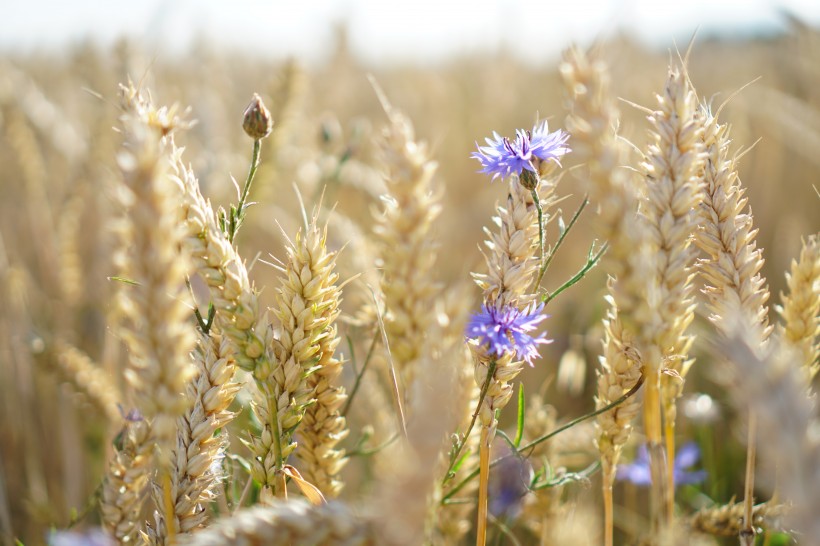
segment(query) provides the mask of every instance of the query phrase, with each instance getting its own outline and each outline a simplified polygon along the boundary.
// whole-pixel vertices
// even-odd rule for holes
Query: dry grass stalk
[[[604,266],[609,273],[607,301],[609,305],[604,323],[603,353],[597,381],[596,407],[601,408],[615,401],[635,386],[641,377],[641,353],[637,346],[640,327],[637,321],[644,303],[644,280],[640,273],[645,268],[647,244],[637,218],[638,197],[635,185],[631,183],[628,171],[621,167],[626,159],[626,150],[616,134],[619,114],[610,90],[610,75],[604,62],[577,49],[567,51],[560,69],[567,89],[570,113],[565,124],[571,136],[574,156],[587,166],[587,171],[580,177],[592,203],[597,204],[599,212],[595,220],[596,233],[610,245],[604,259]],[[634,397],[597,418],[598,435],[596,443],[601,454],[605,513],[605,544],[612,545],[612,486],[620,454],[631,433],[632,422],[640,410],[640,400]]]
[[[430,338],[421,348],[418,363],[418,376],[409,395],[407,439],[391,446],[390,457],[394,464],[391,472],[383,481],[373,500],[374,523],[383,542],[393,546],[409,546],[424,543],[424,536],[430,531],[424,527],[432,523],[430,512],[439,511],[439,500],[435,492],[440,475],[441,456],[449,435],[461,417],[452,403],[462,397],[460,391],[468,386],[458,382],[462,374],[455,368],[442,364],[458,362],[462,351],[461,343],[464,321],[464,315],[456,317],[447,327],[436,327],[430,332]]]
[[[118,303],[123,323],[122,336],[130,351],[130,367],[125,376],[136,393],[138,409],[151,424],[152,434],[163,454],[162,461],[169,465],[171,451],[176,444],[177,422],[189,404],[183,394],[187,383],[194,374],[188,355],[195,341],[188,319],[191,314],[183,302],[188,262],[180,253],[182,235],[174,213],[179,195],[177,188],[169,176],[169,142],[162,137],[175,127],[174,112],[163,109],[157,111],[131,87],[122,89],[127,112],[123,115],[124,149],[119,159],[124,182],[118,189],[129,216],[120,224],[121,248],[117,255],[120,275],[136,284],[126,284],[121,287]]]
[[[794,527],[800,534],[800,544],[820,544],[820,522],[815,511],[820,504],[820,441],[814,432],[820,424],[815,405],[806,393],[804,372],[799,363],[799,354],[791,345],[774,336],[764,347],[759,344],[764,329],[755,322],[756,317],[747,315],[741,310],[729,310],[724,319],[727,336],[721,350],[734,365],[733,383],[730,390],[738,408],[751,407],[757,415],[760,441],[756,444],[760,454],[762,473],[771,488],[776,474],[778,492],[792,504],[785,518],[788,527]]]
[[[789,292],[781,295],[782,305],[776,308],[783,320],[782,331],[783,338],[798,348],[802,357],[801,361],[807,373],[810,383],[820,369],[820,307],[820,234],[807,237],[803,242],[799,258],[792,261],[790,272],[786,276]]]
[[[55,347],[55,359],[61,374],[67,380],[93,404],[106,418],[111,423],[118,423],[123,419],[118,405],[122,402],[122,396],[117,386],[112,382],[110,377],[86,354],[77,348],[65,342],[58,342]]]
[[[435,193],[432,182],[437,166],[430,158],[425,143],[416,141],[412,125],[408,119],[384,101],[383,105],[389,118],[389,123],[380,139],[381,158],[389,193],[382,198],[383,208],[374,229],[380,243],[381,266],[383,271],[382,288],[387,314],[385,324],[392,356],[403,382],[405,393],[410,389],[414,379],[416,363],[428,332],[434,321],[433,307],[441,288],[434,281],[435,275],[433,269],[436,262],[435,244],[431,238],[431,230],[441,210],[440,193]]]
[[[346,505],[337,501],[313,507],[300,499],[286,502],[275,501],[271,506],[260,506],[240,511],[232,517],[219,520],[204,530],[179,540],[179,546],[221,546],[227,544],[239,544],[248,546],[335,545],[361,546],[382,544],[368,521],[359,516]]]
[[[208,506],[216,497],[215,487],[221,478],[221,464],[228,441],[225,427],[236,415],[228,410],[241,386],[233,380],[237,365],[233,357],[233,346],[228,339],[205,335],[200,332],[197,347],[193,354],[198,376],[187,387],[187,395],[193,404],[180,420],[177,444],[172,462],[171,491],[174,508],[173,528],[180,533],[189,533],[205,526],[208,515]],[[167,526],[163,516],[159,514],[157,527],[148,531],[149,543],[154,544],[165,544],[167,540]],[[219,436],[215,436],[217,429],[223,429]]]
[[[647,182],[647,194],[642,210],[648,243],[649,269],[647,273],[649,314],[642,335],[642,354],[646,378],[644,409],[645,427],[653,469],[653,492],[664,497],[655,500],[665,503],[667,521],[672,519],[674,508],[674,474],[673,470],[676,400],[682,392],[684,376],[692,362],[687,356],[695,338],[685,333],[694,316],[695,303],[692,293],[692,280],[697,249],[691,245],[691,235],[696,229],[696,212],[701,200],[702,173],[704,161],[703,128],[697,117],[697,100],[682,63],[670,66],[663,94],[657,96],[658,106],[648,117],[652,128],[652,140],[642,165]],[[660,410],[658,402],[662,404],[668,462],[664,470]]]
[[[295,239],[287,249],[288,257],[284,279],[277,295],[277,304],[273,311],[282,326],[280,337],[275,343],[278,365],[273,368],[267,377],[258,377],[254,408],[264,428],[261,437],[252,439],[250,446],[255,456],[251,474],[264,485],[263,493],[266,497],[273,493],[284,495],[284,476],[278,477],[284,462],[297,445],[291,441],[293,432],[302,419],[308,404],[312,403],[314,390],[307,380],[311,370],[321,357],[322,339],[335,335],[332,324],[338,315],[339,291],[336,283],[338,276],[334,271],[335,252],[328,252],[326,245],[326,231],[320,230],[315,215],[310,225],[298,233]]]
[[[689,525],[693,531],[717,536],[730,537],[737,537],[742,529],[744,514],[744,503],[733,503],[701,509],[690,518]],[[769,530],[778,530],[782,528],[780,521],[784,514],[788,513],[788,506],[766,502],[754,505],[753,516],[753,525],[757,528],[761,528]]]
[[[140,514],[147,491],[154,447],[149,424],[143,419],[127,421],[116,441],[114,455],[109,462],[108,471],[103,484],[100,509],[104,526],[120,544],[129,544],[135,541],[139,530]]]
[[[339,413],[348,398],[344,389],[339,384],[343,361],[333,356],[340,342],[335,321],[339,313],[341,291],[336,282],[337,274],[332,272],[335,260],[335,254],[326,255],[330,261],[326,269],[317,265],[317,277],[323,284],[323,294],[316,300],[317,316],[314,320],[315,327],[325,329],[319,333],[315,342],[318,346],[316,369],[307,379],[308,387],[312,389],[313,403],[307,407],[298,433],[299,449],[295,452],[302,464],[298,465],[303,477],[321,490],[326,497],[333,498],[338,496],[344,484],[338,476],[347,460],[344,456],[344,450],[335,448],[349,433],[345,417]],[[324,242],[321,247],[315,247],[312,257],[317,263],[323,261]]]
[[[724,334],[730,325],[726,320],[738,308],[756,325],[753,331],[759,333],[756,345],[765,344],[772,329],[768,323],[768,310],[766,303],[769,298],[769,291],[760,272],[763,265],[762,251],[756,248],[755,238],[757,231],[754,227],[751,212],[745,212],[747,201],[737,173],[736,160],[729,157],[729,126],[719,124],[716,117],[704,106],[700,115],[707,158],[704,174],[705,185],[701,207],[699,227],[695,235],[695,243],[709,258],[698,260],[698,270],[706,284],[704,291],[707,297],[710,311],[709,319]],[[745,540],[750,541],[754,535],[751,519],[753,507],[756,418],[750,413],[749,420],[745,498]]]

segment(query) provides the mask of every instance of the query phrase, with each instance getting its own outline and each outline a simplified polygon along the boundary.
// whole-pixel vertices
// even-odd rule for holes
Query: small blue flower
[[[517,130],[516,137],[513,141],[494,132],[493,139],[485,139],[488,146],[481,147],[476,144],[478,151],[474,152],[471,157],[479,160],[482,165],[481,173],[492,174],[493,181],[498,177],[505,178],[513,174],[518,175],[525,169],[534,173],[538,174],[538,166],[541,162],[554,161],[560,165],[559,158],[569,152],[570,148],[566,145],[569,135],[560,129],[550,134],[546,120],[541,125],[536,125],[531,131]]]
[[[481,345],[487,345],[490,352],[498,356],[513,352],[520,358],[533,365],[533,360],[539,356],[538,345],[552,343],[543,333],[535,338],[530,334],[547,315],[541,315],[544,305],[533,306],[522,311],[513,306],[501,306],[484,304],[481,312],[473,315],[467,326],[466,333],[467,337],[478,340]]]
[[[675,485],[698,484],[705,480],[706,474],[705,470],[695,471],[688,470],[700,460],[700,452],[698,446],[693,442],[689,442],[681,447],[675,457],[674,472]],[[619,480],[629,481],[636,485],[647,486],[651,485],[650,459],[646,445],[640,445],[636,458],[632,464],[619,466],[615,477]]]

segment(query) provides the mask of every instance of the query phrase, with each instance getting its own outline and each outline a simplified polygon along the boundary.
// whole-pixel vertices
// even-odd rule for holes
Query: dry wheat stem
[[[799,366],[799,353],[788,343],[773,335],[764,347],[759,342],[764,329],[742,310],[728,310],[724,318],[726,337],[721,350],[734,365],[733,384],[730,390],[738,408],[753,408],[757,416],[759,427],[757,447],[760,453],[761,476],[767,476],[770,488],[776,473],[778,490],[793,504],[785,520],[802,534],[799,544],[820,544],[820,523],[815,514],[820,501],[820,442],[813,432],[819,426],[815,403],[806,395],[804,370]],[[753,523],[744,514],[744,522],[741,533]]]
[[[810,235],[803,243],[799,258],[792,261],[790,271],[786,276],[789,294],[781,294],[782,305],[776,308],[782,319],[782,337],[797,348],[802,356],[801,361],[807,375],[808,383],[812,381],[820,368],[820,306],[820,234]]]
[[[733,503],[699,510],[689,519],[689,526],[695,531],[716,536],[737,537],[743,524],[745,508],[743,503]],[[753,523],[756,528],[764,528],[768,530],[781,529],[780,520],[788,511],[787,505],[766,503],[755,504],[753,512]]]

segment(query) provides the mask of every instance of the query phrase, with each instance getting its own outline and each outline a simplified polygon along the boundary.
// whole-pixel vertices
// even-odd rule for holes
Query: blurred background
[[[566,115],[563,88],[557,69],[564,47],[598,45],[611,68],[615,95],[650,108],[665,81],[667,61],[697,33],[688,68],[701,100],[717,106],[746,84],[755,82],[730,100],[720,117],[732,125],[735,151],[749,150],[739,164],[766,261],[765,272],[775,304],[785,284],[784,273],[800,249],[801,237],[820,230],[820,200],[813,186],[820,183],[820,4],[813,0],[655,3],[651,0],[547,2],[531,0],[482,2],[420,0],[398,3],[361,0],[294,2],[145,1],[73,2],[5,0],[0,12],[0,439],[0,525],[37,544],[43,528],[68,525],[91,504],[115,429],[61,373],[56,341],[76,347],[114,377],[119,377],[120,345],[107,320],[112,306],[113,207],[110,190],[117,177],[117,84],[130,79],[151,91],[156,103],[186,106],[198,124],[177,138],[215,206],[235,200],[231,177],[243,179],[252,145],[241,129],[242,113],[253,92],[261,93],[277,123],[265,146],[252,200],[257,201],[239,237],[240,253],[249,260],[283,256],[283,231],[293,235],[301,222],[294,184],[312,207],[325,190],[325,205],[337,205],[329,230],[333,248],[348,245],[340,257],[341,278],[364,274],[345,291],[345,328],[357,347],[367,341],[352,321],[370,296],[365,284],[379,285],[372,239],[372,217],[385,190],[374,144],[386,119],[366,75],[373,74],[394,106],[406,113],[439,165],[437,182],[445,195],[437,233],[440,239],[439,273],[452,294],[470,284],[469,273],[483,266],[479,246],[496,202],[505,197],[502,183],[490,184],[469,155],[493,130],[508,136],[542,118],[561,128]],[[555,339],[537,369],[524,371],[528,392],[542,391],[563,420],[590,410],[599,348],[605,272],[597,270],[550,305],[549,335]],[[710,476],[704,488],[691,494],[692,510],[707,497],[722,503],[742,491],[742,436],[729,415],[725,420],[684,423],[680,433],[708,450],[728,437],[733,441],[706,455]],[[582,266],[592,240],[582,217],[548,275],[546,288],[555,288]],[[701,354],[685,388],[693,398],[706,393],[719,409],[725,405],[708,372],[710,356]],[[648,129],[644,112],[623,102],[621,133],[642,150]],[[557,193],[564,199],[552,213],[568,220],[581,200],[570,173],[562,179]],[[569,348],[582,357],[573,388],[555,382],[558,362]],[[269,304],[277,284],[275,270],[257,262],[250,273]],[[554,240],[558,222],[551,223],[547,237]],[[344,494],[354,498],[361,490],[349,486]],[[583,494],[597,503],[597,487]]]

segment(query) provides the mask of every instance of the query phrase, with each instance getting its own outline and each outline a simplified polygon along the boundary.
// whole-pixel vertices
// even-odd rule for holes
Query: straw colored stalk
[[[569,49],[560,68],[566,86],[570,113],[566,121],[573,145],[573,154],[586,168],[579,177],[592,202],[599,208],[593,225],[599,237],[610,244],[602,265],[609,273],[607,302],[608,308],[604,323],[603,354],[600,359],[597,382],[596,407],[601,408],[612,403],[634,387],[641,377],[642,360],[639,347],[640,317],[645,316],[644,277],[640,272],[645,271],[648,259],[645,232],[641,227],[637,216],[638,202],[637,189],[642,182],[633,183],[627,170],[621,167],[626,162],[626,150],[616,133],[619,116],[610,88],[610,78],[606,63],[595,57],[590,57],[578,49]],[[640,410],[640,401],[634,397],[597,417],[597,444],[602,463],[605,522],[605,544],[612,545],[613,520],[612,487],[620,454],[631,433],[633,420]]]
[[[179,429],[171,476],[171,491],[174,508],[173,528],[180,533],[189,533],[205,526],[208,506],[216,497],[215,487],[221,477],[221,464],[228,443],[225,427],[236,415],[228,410],[241,386],[233,380],[236,368],[233,357],[233,347],[228,339],[205,335],[200,332],[197,347],[193,354],[197,375],[187,388],[187,395],[193,404],[179,422]],[[154,544],[167,544],[167,525],[163,516],[158,514],[157,527],[148,531],[149,543]],[[224,430],[220,435],[214,436],[218,429]]]
[[[373,531],[371,524],[341,502],[335,501],[318,506],[312,506],[301,500],[296,499],[286,502],[275,501],[271,506],[259,506],[242,510],[233,516],[219,520],[204,530],[179,540],[179,546],[221,546],[227,544],[241,544],[247,546],[287,546],[299,544],[363,546],[382,544]]]
[[[440,288],[433,280],[435,276],[433,270],[436,260],[435,245],[430,235],[432,227],[441,210],[440,193],[435,193],[432,182],[437,166],[430,158],[425,143],[416,141],[412,124],[398,111],[384,104],[390,122],[383,132],[380,142],[381,158],[389,193],[382,198],[383,208],[374,229],[380,243],[380,264],[383,270],[382,287],[387,314],[385,325],[393,360],[401,377],[405,393],[411,388],[415,375],[416,362],[435,317],[432,310]]]
[[[339,413],[347,398],[344,388],[338,385],[342,371],[342,361],[333,356],[340,342],[335,322],[339,309],[341,291],[335,282],[337,275],[333,271],[335,255],[330,255],[327,268],[317,267],[317,279],[322,285],[323,294],[313,300],[319,302],[313,327],[320,328],[324,324],[324,331],[320,332],[316,341],[318,347],[316,369],[307,379],[308,387],[312,389],[313,403],[308,406],[303,417],[298,435],[299,445],[296,455],[302,463],[298,465],[304,479],[319,488],[326,497],[336,498],[344,485],[338,476],[347,460],[344,456],[344,450],[335,448],[349,433],[345,417]],[[312,257],[317,263],[328,257],[323,241],[321,245],[312,249]]]
[[[684,65],[671,65],[663,94],[657,96],[658,106],[649,116],[653,137],[642,165],[647,183],[647,195],[642,208],[648,240],[649,269],[646,274],[649,309],[646,328],[642,331],[643,361],[647,381],[644,402],[644,418],[653,476],[653,490],[658,502],[665,502],[667,520],[671,522],[674,512],[674,470],[676,400],[682,392],[683,378],[693,362],[687,357],[694,338],[685,332],[694,318],[695,305],[692,290],[696,247],[691,245],[691,235],[696,229],[696,211],[700,203],[704,158],[701,123],[697,118],[696,96],[688,81]],[[664,415],[667,458],[665,470],[661,430],[661,415],[659,401]]]
[[[112,382],[110,377],[86,354],[77,348],[65,342],[57,342],[55,348],[57,366],[62,376],[67,380],[93,404],[106,418],[111,423],[119,423],[122,418],[119,407],[122,400],[122,396],[117,386]]]
[[[263,498],[269,500],[271,494],[286,496],[284,477],[281,471],[287,458],[297,445],[292,440],[293,431],[302,421],[307,405],[314,402],[314,385],[307,383],[311,370],[322,358],[323,340],[336,335],[332,325],[338,315],[339,291],[336,285],[338,275],[333,271],[336,253],[326,249],[326,231],[318,229],[316,216],[287,248],[288,261],[273,311],[283,327],[275,346],[278,364],[267,377],[258,378],[254,398],[254,408],[263,427],[262,437],[252,439],[250,446],[253,452],[252,475],[263,484]],[[324,348],[331,347],[325,340]]]
[[[120,544],[130,544],[135,541],[139,530],[140,515],[144,499],[147,493],[154,445],[151,436],[149,424],[144,420],[127,421],[115,444],[115,450],[112,458],[109,462],[107,473],[103,483],[100,506],[103,525]]]
[[[787,342],[774,336],[764,347],[759,342],[763,334],[761,326],[741,310],[730,310],[725,319],[727,333],[722,352],[734,365],[733,383],[729,389],[738,408],[752,407],[758,421],[757,447],[760,453],[761,472],[771,488],[776,476],[778,489],[792,505],[785,517],[786,527],[796,529],[800,534],[800,544],[820,545],[820,521],[817,517],[817,508],[820,504],[820,441],[814,432],[820,424],[815,405],[806,392],[804,371],[799,364],[799,353]],[[741,536],[749,520],[744,505],[744,527],[741,531]]]
[[[439,510],[436,494],[436,482],[441,479],[440,465],[444,448],[452,431],[461,417],[453,404],[462,397],[461,391],[468,388],[466,384],[458,382],[461,374],[456,367],[441,364],[458,362],[463,348],[460,334],[464,325],[463,316],[458,316],[447,327],[435,327],[430,333],[430,339],[421,349],[418,364],[418,376],[409,395],[407,437],[389,448],[389,455],[394,464],[391,472],[381,480],[381,485],[376,492],[373,503],[374,523],[384,544],[391,546],[415,545],[424,543],[427,524],[431,523],[431,513]]]
[[[131,282],[121,285],[118,303],[123,325],[122,337],[130,351],[130,365],[125,377],[134,390],[138,409],[151,424],[152,434],[162,454],[160,461],[165,468],[170,464],[171,451],[176,445],[177,421],[188,407],[188,400],[183,395],[187,383],[195,373],[188,356],[195,342],[189,318],[190,313],[183,302],[185,298],[185,282],[189,262],[180,251],[183,235],[176,220],[175,210],[180,196],[177,187],[169,177],[169,141],[163,137],[175,128],[174,110],[156,110],[132,88],[123,88],[126,111],[122,120],[125,144],[118,160],[124,182],[119,187],[119,194],[128,214],[120,224],[120,248],[116,256],[119,275]]]
[[[820,368],[820,354],[820,234],[816,234],[803,241],[799,258],[792,261],[790,271],[786,276],[789,294],[781,294],[782,305],[776,308],[782,319],[782,337],[798,349],[801,355],[801,361],[806,371],[809,384],[813,379]]]
[[[704,107],[700,116],[703,127],[703,139],[707,154],[707,162],[704,171],[705,186],[700,212],[699,228],[695,235],[695,243],[708,257],[698,261],[698,269],[705,282],[704,292],[707,297],[711,321],[722,332],[727,332],[727,317],[737,307],[751,320],[760,336],[756,343],[763,346],[771,331],[766,303],[769,297],[769,292],[760,273],[763,264],[762,251],[756,248],[755,238],[757,231],[754,227],[751,212],[745,212],[747,201],[737,173],[736,160],[729,156],[729,126],[718,124],[717,118]],[[750,405],[746,469],[744,541],[752,541],[754,534],[752,521],[754,482],[756,420]]]

